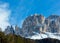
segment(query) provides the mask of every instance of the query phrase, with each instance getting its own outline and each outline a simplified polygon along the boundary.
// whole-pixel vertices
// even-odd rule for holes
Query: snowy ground
[[[37,33],[35,33],[37,34],[30,37],[26,37],[28,38],[36,40],[37,39],[41,39],[48,38],[52,38],[60,40],[60,34],[54,33],[44,32],[46,33],[39,33],[41,34]]]

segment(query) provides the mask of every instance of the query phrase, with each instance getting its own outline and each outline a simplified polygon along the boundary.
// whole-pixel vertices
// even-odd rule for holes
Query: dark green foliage
[[[0,32],[0,43],[60,43],[60,40],[47,38],[46,39],[38,40],[33,40],[24,38],[13,34],[6,35],[2,32]]]
[[[6,35],[2,32],[0,32],[0,43],[33,43],[35,42],[29,39],[26,39],[16,35],[11,34],[7,35]]]

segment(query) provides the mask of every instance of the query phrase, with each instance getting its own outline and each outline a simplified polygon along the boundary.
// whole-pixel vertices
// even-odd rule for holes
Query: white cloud
[[[1,4],[0,5],[0,27],[2,28],[3,32],[7,26],[10,25],[9,20],[9,18],[11,11],[8,9],[9,5],[8,3],[3,3]]]

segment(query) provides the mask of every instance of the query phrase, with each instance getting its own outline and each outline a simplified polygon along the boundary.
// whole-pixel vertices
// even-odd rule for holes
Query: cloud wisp
[[[9,8],[9,4],[7,3],[4,3],[0,4],[0,29],[1,27],[3,32],[7,26],[11,24],[9,22],[9,18],[11,11],[7,8]]]

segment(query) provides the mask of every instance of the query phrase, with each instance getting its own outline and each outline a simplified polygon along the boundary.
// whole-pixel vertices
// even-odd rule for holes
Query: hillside
[[[48,38],[37,40],[28,39],[18,36],[17,36],[13,34],[6,35],[2,32],[0,32],[0,43],[60,43],[60,40]]]

